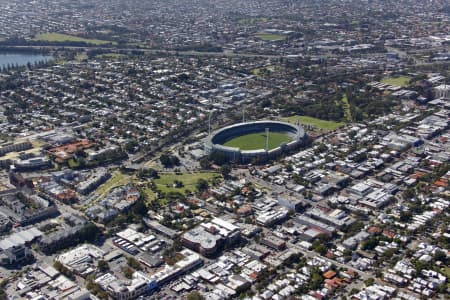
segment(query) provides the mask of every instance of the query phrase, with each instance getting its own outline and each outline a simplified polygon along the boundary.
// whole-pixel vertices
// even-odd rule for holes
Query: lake
[[[11,66],[26,66],[29,62],[32,66],[36,63],[42,61],[46,62],[52,60],[53,58],[52,56],[48,55],[29,53],[0,53],[0,70],[8,66],[8,64]]]

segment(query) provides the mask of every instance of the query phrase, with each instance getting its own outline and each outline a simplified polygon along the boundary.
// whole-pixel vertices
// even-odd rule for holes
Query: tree
[[[209,156],[209,160],[214,162],[214,163],[218,165],[222,165],[228,162],[228,160],[229,160],[227,156],[221,152],[217,151],[213,151]]]
[[[5,291],[5,287],[8,282],[8,280],[4,280],[0,282],[0,300],[6,300],[8,299],[7,295]]]
[[[375,237],[370,237],[370,238],[362,242],[361,248],[364,250],[372,250],[377,246],[379,242],[377,238]]]
[[[264,108],[269,107],[271,107],[272,104],[270,100],[268,99],[266,99],[260,102],[260,107]]]
[[[182,188],[184,186],[183,182],[178,180],[174,180],[174,184],[173,182],[174,187],[178,188]]]
[[[203,296],[197,291],[194,291],[190,292],[187,296],[187,300],[203,300],[205,299],[204,296]]]
[[[440,261],[444,263],[446,266],[447,264],[447,256],[445,252],[440,250],[437,250],[434,255],[433,257],[435,261]]]
[[[170,158],[170,156],[166,154],[164,154],[160,156],[160,161],[163,166],[167,168],[172,166]]]
[[[145,204],[143,200],[138,200],[133,206],[131,210],[134,215],[141,216],[146,216],[148,209]]]
[[[350,226],[351,225],[344,225],[341,229],[345,234],[344,239],[346,239],[354,235],[363,229],[364,225],[365,224],[361,221],[357,221]]]
[[[128,257],[127,260],[127,265],[132,268],[136,270],[141,270],[142,268],[140,264],[136,259],[132,257]]]
[[[180,164],[179,158],[178,157],[173,155],[164,154],[160,156],[160,161],[162,165],[166,168],[169,168]]]
[[[90,222],[88,222],[79,233],[79,240],[82,241],[86,240],[89,241],[93,241],[97,240],[98,236],[100,233],[99,229],[94,223]]]
[[[77,157],[81,157],[86,158],[88,156],[86,152],[82,149],[77,149],[75,152],[75,156]]]
[[[314,272],[311,277],[309,286],[310,288],[310,290],[314,290],[318,289],[321,285],[323,281],[323,277],[317,272]]]
[[[415,198],[415,192],[413,188],[410,188],[406,189],[403,193],[403,195],[402,195],[404,199],[411,200],[409,199]]]
[[[221,173],[223,177],[227,178],[231,172],[232,169],[230,165],[229,164],[225,164],[223,165],[222,165],[220,169],[220,173]]]
[[[329,244],[330,240],[330,238],[328,235],[324,234],[320,234],[313,243],[312,246],[314,250],[315,251],[320,254],[323,255],[325,255],[328,251]]]
[[[108,299],[108,295],[101,287],[101,286],[93,281],[94,278],[88,277],[86,285],[86,287],[88,290],[99,298],[102,299]]]
[[[199,160],[200,167],[203,169],[209,169],[211,165],[211,163],[209,159],[207,158],[209,157],[204,157]]]
[[[348,135],[350,139],[354,139],[357,134],[357,132],[352,130],[353,131],[349,131],[348,134]]]
[[[179,164],[180,166],[180,161],[178,157],[174,155],[170,155],[172,156],[170,157],[172,165],[178,166]]]
[[[141,178],[158,178],[158,173],[155,169],[151,168],[147,169],[140,169],[137,174],[138,177]]]
[[[394,249],[390,248],[391,249],[387,249],[383,254],[382,257],[383,257],[385,261],[387,261],[393,257],[397,251],[398,250]]]
[[[127,142],[124,147],[124,149],[128,152],[135,152],[135,147],[136,149],[139,145],[139,144],[136,140],[132,140],[128,142]]]
[[[204,191],[208,189],[209,184],[208,184],[207,180],[203,179],[204,178],[200,178],[197,180],[196,187],[199,191]]]
[[[58,261],[56,261],[53,266],[54,268],[62,274],[69,278],[74,278],[74,275],[72,271],[66,267],[61,263]]]
[[[181,202],[185,201],[186,197],[181,193],[179,192],[171,191],[165,194],[165,196],[166,200],[170,203],[175,202]]]
[[[314,246],[314,251],[315,251],[321,255],[325,255],[326,254],[328,250],[327,249],[323,244],[321,244],[317,245],[315,248]]]
[[[122,271],[125,277],[129,279],[131,279],[134,272],[130,267],[126,266],[124,266],[123,268],[122,266]]]
[[[175,257],[176,257],[178,252],[180,252],[183,248],[182,242],[178,239],[175,239],[172,245],[168,248],[166,248],[163,252],[163,256],[166,261],[174,261]]]
[[[329,243],[330,239],[330,237],[326,234],[322,233],[317,236],[317,240],[322,244],[327,245]]]
[[[369,278],[365,281],[365,285],[368,286],[370,286],[374,284],[375,280],[374,278]]]
[[[108,263],[104,260],[99,260],[97,264],[97,268],[98,268],[100,272],[107,272],[110,268]]]
[[[314,151],[315,154],[325,153],[328,149],[328,148],[324,143],[320,143]]]
[[[289,267],[300,262],[301,260],[302,254],[300,253],[297,253],[293,254],[284,262],[285,266],[289,266]]]

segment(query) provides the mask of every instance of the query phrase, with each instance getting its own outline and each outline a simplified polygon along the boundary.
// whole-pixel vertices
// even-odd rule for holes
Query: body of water
[[[36,64],[35,63],[52,61],[53,57],[49,55],[36,54],[32,53],[0,53],[0,70],[8,66],[8,63],[11,67],[20,66],[26,66],[29,62],[32,66]]]

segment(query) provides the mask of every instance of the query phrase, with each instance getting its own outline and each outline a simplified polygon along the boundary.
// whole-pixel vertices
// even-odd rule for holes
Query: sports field
[[[105,40],[93,39],[82,38],[80,37],[63,34],[57,33],[46,33],[44,34],[40,34],[35,37],[34,40],[38,41],[57,42],[84,42],[88,44],[97,45],[112,44],[116,44],[116,42],[109,41]]]
[[[411,78],[406,76],[401,76],[399,77],[385,77],[380,81],[383,83],[396,86],[404,87],[409,85]]]
[[[286,39],[286,35],[280,34],[274,34],[260,33],[256,35],[259,38],[264,41],[279,41],[284,40]]]
[[[249,134],[237,137],[226,142],[224,145],[225,146],[240,148],[242,150],[251,150],[264,149],[266,142],[266,136],[265,132]],[[273,149],[277,147],[282,143],[287,143],[292,140],[289,135],[285,133],[275,132],[269,132],[269,150]]]

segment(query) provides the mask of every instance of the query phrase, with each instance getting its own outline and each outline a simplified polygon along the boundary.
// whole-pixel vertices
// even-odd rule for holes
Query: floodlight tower
[[[212,110],[209,112],[208,123],[208,134],[210,137],[211,133],[211,119],[213,111]]]

